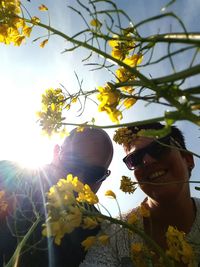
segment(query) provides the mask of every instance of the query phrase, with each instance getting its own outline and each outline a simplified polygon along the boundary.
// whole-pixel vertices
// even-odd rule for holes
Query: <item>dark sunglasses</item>
[[[145,155],[147,154],[157,160],[161,159],[162,157],[169,153],[171,149],[169,146],[172,144],[174,144],[177,148],[177,146],[180,147],[180,144],[170,136],[166,136],[166,137],[158,139],[154,141],[145,147],[136,151],[134,151],[126,156],[123,160],[126,165],[129,168],[127,169],[133,170],[143,165],[143,160]]]
[[[99,166],[89,166],[87,169],[86,166],[84,170],[83,171],[83,178],[80,180],[85,184],[94,184],[102,182],[111,174],[111,171]]]
[[[65,168],[62,169],[65,171],[67,172],[65,173],[70,173],[74,175],[75,176],[79,176],[81,173],[81,177],[79,177],[80,181],[85,184],[93,184],[103,182],[111,173],[111,171],[104,168],[105,167],[100,166],[96,166],[87,164],[80,159],[80,158],[73,156],[71,156],[64,159],[63,157],[62,160],[64,166],[65,164]]]

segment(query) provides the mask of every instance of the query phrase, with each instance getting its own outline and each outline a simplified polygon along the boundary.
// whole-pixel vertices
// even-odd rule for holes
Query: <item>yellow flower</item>
[[[119,123],[119,119],[120,121],[122,118],[122,112],[117,109],[117,105],[119,104],[120,99],[120,95],[119,91],[114,88],[111,88],[111,86],[107,84],[105,87],[98,87],[100,94],[97,95],[97,99],[102,103],[100,103],[98,108],[99,112],[105,111],[109,116],[112,121],[115,122]]]
[[[7,0],[5,1],[0,1],[0,16],[1,20],[0,29],[0,42],[4,43],[4,44],[8,45],[12,43],[17,46],[21,45],[22,41],[25,39],[26,33],[26,29],[24,30],[25,27],[28,27],[23,19],[17,17],[20,15],[21,11],[20,4],[21,4],[19,0],[15,0],[15,1],[11,0]]]
[[[120,68],[116,70],[116,75],[117,79],[121,82],[125,82],[135,80],[135,75],[134,75],[128,71],[128,70],[123,67],[120,67]]]
[[[184,232],[180,231],[179,231],[175,228],[169,225],[166,235],[168,250],[166,251],[167,255],[171,257],[178,262],[183,262],[184,264],[188,264],[188,266],[193,266],[194,257],[194,253],[192,248],[190,244],[186,241],[185,234]]]
[[[42,230],[42,235],[44,236],[51,237],[49,236],[54,236],[56,237],[55,242],[58,245],[60,245],[61,239],[63,236],[60,225],[59,221],[54,222],[48,223],[48,227],[45,226],[47,225],[42,225],[46,227]]]
[[[55,88],[51,88],[46,90],[44,94],[42,96],[42,108],[40,112],[38,113],[41,126],[42,126],[42,130],[46,132],[49,135],[53,134],[51,133],[56,133],[63,127],[61,122],[63,121],[63,116],[62,112],[65,107],[66,107],[65,96],[61,89],[60,88],[54,89]],[[56,106],[55,110],[53,112],[51,107],[52,103]]]
[[[103,107],[99,106],[99,111],[106,111],[106,113],[107,113],[111,120],[112,121],[115,123],[119,123],[120,119],[121,120],[123,116],[122,117],[122,112],[115,108],[112,108],[104,106]]]
[[[84,187],[84,185],[80,180],[79,182],[78,177],[74,177],[73,181],[72,182],[73,187],[74,186],[73,190],[76,192],[80,192],[83,191]]]
[[[138,212],[139,212],[141,216],[146,217],[150,217],[150,212],[148,208],[146,208],[144,204],[141,204],[139,208],[138,206]]]
[[[143,56],[140,54],[135,54],[131,56],[124,59],[123,62],[129,66],[132,67],[134,67],[138,65],[142,62]]]
[[[71,103],[76,103],[78,98],[77,97],[73,97],[71,101]]]
[[[83,132],[85,128],[84,126],[80,126],[78,127],[77,127],[76,131],[79,132]]]
[[[80,226],[82,218],[82,214],[79,208],[80,207],[74,206],[70,206],[69,209],[69,214],[66,215],[66,223],[69,225],[65,226],[70,228],[68,228],[69,230],[65,232],[69,233],[72,232],[74,229],[75,228]]]
[[[122,113],[122,112],[116,109],[113,109],[109,112],[107,112],[112,122],[120,124],[119,123],[122,118],[123,118]]]
[[[47,11],[49,9],[43,4],[42,4],[37,8],[41,11]]]
[[[65,108],[67,110],[69,110],[71,106],[70,104],[67,104]]]
[[[83,192],[87,191],[86,197],[84,193],[85,199],[91,198],[88,192],[90,190],[87,188],[85,189],[84,185],[79,181],[77,177],[73,177],[70,173],[65,179],[63,178],[58,181],[56,185],[52,186],[47,194],[47,207],[48,217],[45,224],[43,229],[42,234],[46,236],[53,236],[55,243],[59,245],[63,236],[67,233],[71,233],[75,228],[80,226],[82,222],[82,213],[78,204],[75,197],[75,192]],[[89,201],[92,202],[92,200]]]
[[[94,229],[96,226],[97,228],[98,222],[96,221],[97,220],[89,217],[87,217],[83,219],[83,229]]]
[[[37,17],[35,16],[31,18],[31,20],[32,24],[37,25],[39,22],[40,24],[40,19]]]
[[[100,235],[99,237],[98,235],[98,240],[101,244],[106,245],[110,242],[109,241],[110,237],[107,235]]]
[[[96,193],[93,193],[90,187],[88,186],[90,185],[85,184],[82,192],[79,192],[78,197],[76,198],[78,202],[86,202],[91,205],[97,204],[99,201],[97,195],[94,194]]]
[[[127,98],[126,100],[125,98],[123,105],[124,103],[124,106],[128,109],[133,106],[136,102],[137,100],[134,98]]]
[[[127,221],[129,224],[134,224],[138,219],[138,218],[135,212],[131,212],[128,216]]]
[[[57,245],[60,245],[61,241],[61,240],[66,233],[71,233],[75,228],[80,226],[82,218],[82,214],[79,208],[77,207],[70,206],[67,212],[63,210],[60,211],[58,217],[58,211],[60,210],[55,209],[57,210],[57,214],[55,218],[54,219],[53,214],[52,212],[52,216],[48,218],[45,225],[43,226],[45,227],[42,232],[43,235],[48,237],[53,236],[54,240]]]
[[[96,237],[94,236],[90,236],[88,237],[83,241],[81,242],[83,243],[81,243],[85,250],[88,250],[93,244],[94,246],[94,244],[96,241]]]
[[[108,196],[112,198],[116,199],[116,195],[113,191],[109,190],[105,192],[105,196]]]
[[[107,84],[105,87],[98,87],[98,89],[100,93],[101,94],[97,95],[97,99],[102,102],[101,104],[102,108],[104,106],[114,106],[116,107],[118,105],[119,101],[119,92],[116,90],[111,89]]]
[[[43,40],[40,44],[40,47],[43,48],[44,48],[44,46],[48,43],[48,39]]]
[[[109,39],[108,43],[112,49],[111,54],[114,58],[116,58],[120,60],[124,60],[124,59],[129,53],[133,48],[134,50],[135,45],[134,41],[130,40],[123,40],[123,41],[119,39],[120,40],[116,40],[120,37],[116,35],[115,35],[112,37],[116,39],[110,40]],[[130,36],[129,33],[127,36],[131,37]]]
[[[137,183],[130,180],[132,179],[126,176],[122,176],[120,188],[123,192],[127,193],[131,194],[129,193],[134,193],[134,191],[138,188],[136,187]]]
[[[94,19],[90,21],[90,25],[94,27],[99,28],[103,25],[102,24],[98,19]]]
[[[131,250],[132,252],[137,254],[141,252],[142,250],[143,245],[140,243],[134,243],[132,244],[131,245]]]
[[[115,131],[115,133],[113,137],[113,139],[116,143],[121,144],[125,146],[129,146],[133,140],[136,136],[136,135],[132,133],[132,131],[125,127],[122,127]]]
[[[32,27],[30,27],[26,25],[23,27],[23,34],[28,37],[30,37],[31,31],[32,31]]]

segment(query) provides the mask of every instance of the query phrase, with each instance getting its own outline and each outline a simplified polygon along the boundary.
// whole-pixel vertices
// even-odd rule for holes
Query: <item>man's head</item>
[[[138,137],[137,134],[140,130],[147,130],[151,129],[159,130],[164,128],[164,125],[158,123],[149,124],[135,127],[133,126],[128,128],[130,138],[129,142],[125,142],[124,147],[127,156],[123,160],[129,169],[133,170],[136,178],[141,185],[142,190],[151,197],[165,196],[169,196],[171,191],[174,195],[179,193],[181,187],[179,182],[184,184],[189,178],[191,171],[194,166],[193,158],[191,154],[186,151],[179,150],[181,149],[186,149],[184,138],[180,130],[176,127],[172,126],[170,134],[165,137],[160,139],[145,137]],[[165,184],[173,182],[174,186],[163,186],[158,188],[157,184]],[[157,185],[151,185],[147,183],[153,183]],[[185,191],[187,191],[186,184],[185,185]],[[174,181],[178,182],[175,186]]]
[[[113,154],[113,147],[112,142],[109,136],[105,131],[101,129],[85,127],[82,132],[78,132],[77,128],[71,131],[70,136],[66,137],[60,149],[58,163],[58,167],[63,170],[63,175],[69,173],[79,177],[79,179],[85,183],[88,183],[95,192],[98,190],[102,182],[109,174],[108,168],[112,160]]]

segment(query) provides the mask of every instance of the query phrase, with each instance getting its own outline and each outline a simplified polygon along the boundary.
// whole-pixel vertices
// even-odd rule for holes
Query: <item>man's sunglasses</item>
[[[89,166],[83,170],[83,173],[81,181],[85,184],[95,184],[103,182],[111,173],[111,171],[104,168],[105,167],[97,166]]]
[[[134,151],[126,156],[123,160],[126,165],[129,168],[127,169],[133,170],[139,167],[143,166],[143,160],[145,155],[147,154],[157,160],[161,159],[162,157],[169,153],[171,149],[170,145],[174,145],[177,147],[181,148],[180,144],[170,136],[166,136],[166,137],[158,139],[154,141],[145,147],[136,151]]]
[[[100,166],[96,166],[87,164],[80,159],[80,158],[70,155],[71,156],[64,159],[63,157],[62,161],[64,166],[65,164],[65,168],[63,168],[68,174],[70,173],[74,175],[74,176],[78,176],[80,175],[82,177],[78,177],[81,182],[85,184],[93,184],[103,182],[111,173],[111,171],[104,168],[105,167]]]

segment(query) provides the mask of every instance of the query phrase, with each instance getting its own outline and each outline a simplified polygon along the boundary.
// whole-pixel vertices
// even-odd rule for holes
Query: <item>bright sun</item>
[[[50,139],[46,136],[41,136],[41,128],[37,122],[36,124],[36,111],[40,110],[41,102],[41,95],[43,91],[40,92],[35,90],[35,86],[31,87],[22,87],[23,83],[21,82],[18,86],[8,78],[2,83],[7,90],[2,90],[1,94],[0,105],[1,132],[0,139],[0,160],[11,160],[19,163],[25,167],[34,168],[51,162],[53,158],[53,152],[55,144],[61,144],[62,141],[57,138],[59,137],[53,137]],[[41,88],[45,88],[45,86],[41,86]]]
[[[55,138],[49,139],[47,137],[35,134],[35,135],[30,136],[29,134],[28,138],[24,136],[20,138],[18,138],[18,143],[13,144],[12,147],[12,151],[9,156],[9,159],[13,160],[17,162],[24,167],[31,168],[36,168],[43,165],[51,162],[53,158],[53,152],[55,144],[58,143],[56,139]]]

